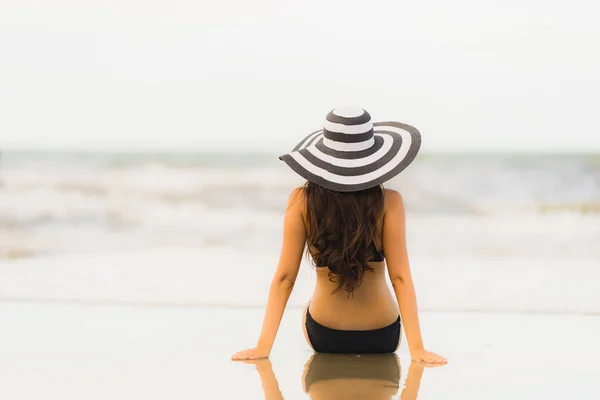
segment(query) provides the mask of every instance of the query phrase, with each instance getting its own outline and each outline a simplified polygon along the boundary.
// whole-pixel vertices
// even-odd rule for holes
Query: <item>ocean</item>
[[[280,250],[283,212],[289,192],[304,182],[272,154],[210,153],[149,154],[86,152],[4,152],[0,159],[0,264],[14,272],[0,287],[0,297],[12,299],[63,299],[241,306],[261,306]],[[386,185],[403,193],[407,211],[408,247],[417,286],[422,286],[421,307],[434,310],[600,313],[600,297],[592,283],[600,278],[600,181],[600,155],[496,154],[421,154],[409,168]],[[310,297],[312,270],[306,262],[306,276],[290,305],[300,307]],[[61,291],[42,288],[37,282],[46,279],[59,284]],[[32,275],[18,264],[36,266]],[[82,259],[88,272],[82,275]]]
[[[187,154],[65,153],[5,152],[0,158],[0,258],[38,257],[49,254],[133,250],[175,245],[193,248],[207,248],[224,245],[243,250],[279,251],[281,219],[289,192],[304,182],[272,154]],[[438,256],[476,254],[494,258],[508,256],[563,256],[600,258],[600,155],[478,155],[423,155],[401,175],[385,186],[401,191],[406,201],[411,252]]]

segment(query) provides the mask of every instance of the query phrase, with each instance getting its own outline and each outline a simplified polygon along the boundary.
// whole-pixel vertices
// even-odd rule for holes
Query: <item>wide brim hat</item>
[[[322,129],[312,132],[294,147],[292,151],[279,157],[283,161],[302,177],[327,189],[342,192],[352,192],[375,187],[391,179],[407,167],[415,158],[421,146],[421,134],[415,127],[396,121],[372,122],[370,114],[363,109],[350,107],[336,108],[328,114]]]

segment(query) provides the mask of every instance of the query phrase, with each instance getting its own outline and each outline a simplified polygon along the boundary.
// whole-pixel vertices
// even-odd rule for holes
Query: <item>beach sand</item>
[[[301,311],[312,290],[314,271],[303,266],[268,364],[251,365],[229,361],[232,353],[254,345],[260,330],[267,290],[276,257],[238,254],[223,249],[214,252],[175,249],[145,253],[49,257],[0,263],[0,399],[237,399],[264,399],[266,388],[269,399],[296,399],[350,398],[341,389],[349,391],[357,398],[399,398],[406,382],[410,382],[402,398],[413,398],[417,388],[419,399],[600,399],[597,341],[600,335],[599,297],[596,290],[597,267],[589,260],[501,260],[489,261],[414,258],[413,265],[421,309],[422,331],[427,348],[448,356],[448,366],[424,370],[421,378],[411,365],[405,340],[398,351],[402,376],[398,385],[379,379],[323,379],[312,385],[308,395],[304,390],[305,366],[313,354],[301,333]],[[356,374],[369,378],[370,369],[357,366]],[[338,364],[328,369],[343,374]],[[227,254],[227,264],[222,264],[223,254]]]
[[[261,377],[269,379],[269,371],[259,370],[256,366],[230,361],[230,353],[253,344],[260,328],[263,309],[225,308],[213,307],[105,306],[64,303],[2,302],[0,308],[0,398],[11,399],[199,399],[265,399]],[[597,382],[599,354],[589,351],[600,335],[600,317],[590,316],[491,314],[469,313],[424,313],[421,318],[427,347],[447,355],[450,363],[444,367],[425,370],[420,380],[419,399],[598,399],[600,394]],[[303,389],[304,366],[313,353],[304,341],[300,328],[300,309],[291,309],[286,312],[271,358],[273,376],[285,400],[309,398]],[[399,351],[403,387],[410,364],[405,341]],[[346,385],[362,385],[364,381],[359,380]]]

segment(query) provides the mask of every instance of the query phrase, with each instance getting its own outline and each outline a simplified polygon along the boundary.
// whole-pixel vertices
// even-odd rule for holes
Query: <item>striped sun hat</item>
[[[361,108],[344,107],[335,109],[327,115],[323,128],[308,135],[289,153],[279,157],[297,173],[306,179],[330,190],[342,192],[358,191],[374,187],[394,177],[408,166],[416,156],[421,146],[421,135],[415,127],[399,122],[372,122],[370,114]]]

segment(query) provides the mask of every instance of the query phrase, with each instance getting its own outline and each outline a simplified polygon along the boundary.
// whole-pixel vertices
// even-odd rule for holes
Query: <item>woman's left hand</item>
[[[446,358],[438,354],[421,349],[419,350],[411,351],[411,357],[414,362],[425,364],[436,365],[443,365],[447,364]]]
[[[231,360],[252,360],[264,358],[268,358],[270,354],[270,349],[267,349],[259,347],[254,347],[256,348],[247,349],[236,353],[232,355]]]

